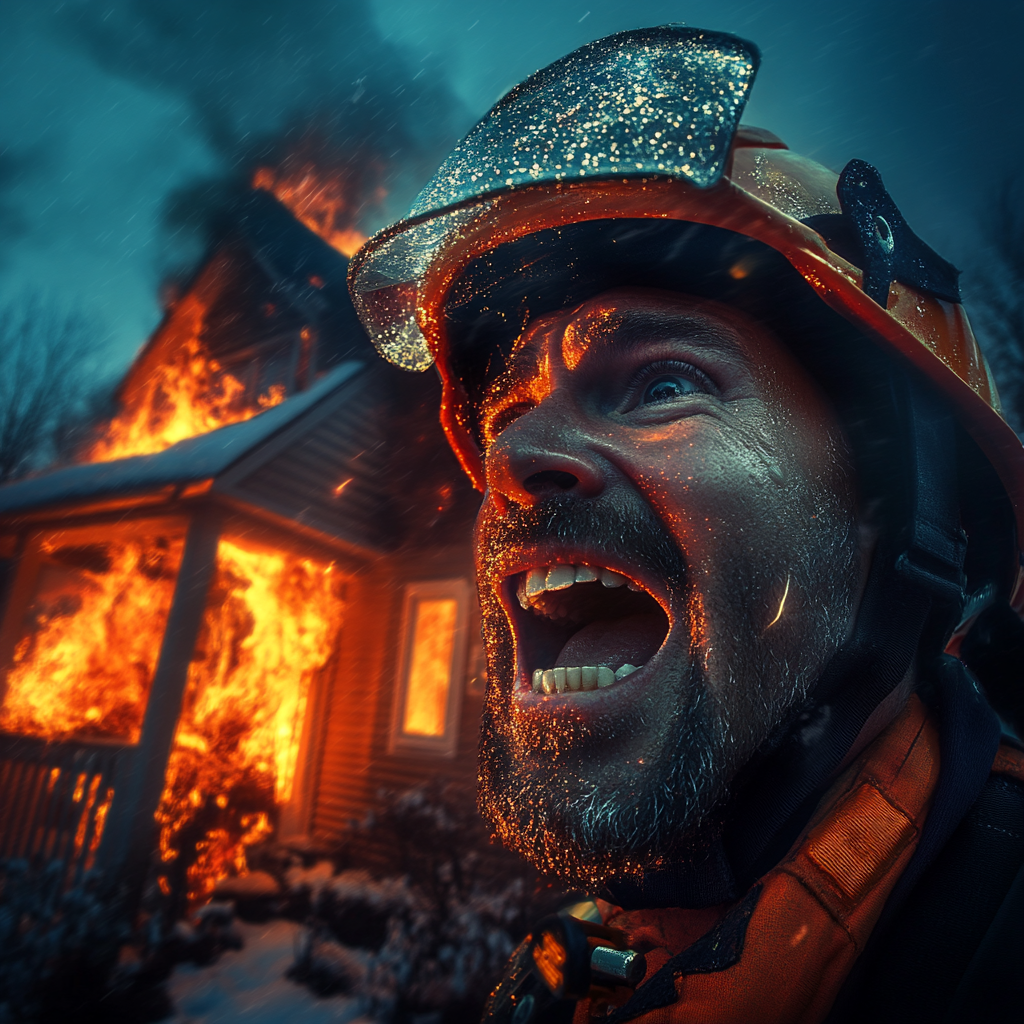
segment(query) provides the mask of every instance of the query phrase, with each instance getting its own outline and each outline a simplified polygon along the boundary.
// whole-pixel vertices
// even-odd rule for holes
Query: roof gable
[[[63,505],[115,496],[125,496],[155,491],[169,485],[180,486],[217,478],[247,456],[251,458],[278,434],[292,428],[291,433],[301,432],[303,417],[314,412],[319,405],[331,398],[337,400],[347,384],[366,370],[366,363],[349,361],[328,374],[308,390],[248,420],[184,440],[160,452],[107,462],[96,462],[70,466],[0,487],[0,516],[6,517],[51,505]]]

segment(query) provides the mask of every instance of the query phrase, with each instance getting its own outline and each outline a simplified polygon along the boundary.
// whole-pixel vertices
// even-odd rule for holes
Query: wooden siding
[[[346,284],[347,260],[299,221],[268,193],[256,190],[234,211],[233,218],[181,294],[197,300],[204,310],[201,339],[220,364],[258,393],[275,381],[286,384],[288,394],[309,387],[317,374],[349,358],[368,358],[375,355],[350,302]],[[188,302],[171,303],[164,318],[134,362],[117,391],[120,399],[129,404],[152,374],[190,335],[193,322]]]
[[[461,577],[473,584],[472,524],[479,501],[448,448],[437,421],[438,389],[434,376],[405,374],[393,379],[394,415],[388,425],[388,462],[385,477],[394,514],[394,546],[377,557],[359,579],[346,621],[323,743],[311,828],[313,835],[328,846],[340,842],[352,820],[360,821],[379,801],[383,791],[402,792],[431,779],[474,787],[482,691],[476,678],[480,659],[479,615],[475,598],[471,603],[461,709],[455,757],[388,753],[389,736],[397,693],[404,589],[407,583]]]
[[[214,489],[246,503],[263,507],[278,515],[342,539],[358,547],[377,549],[394,544],[392,504],[387,482],[387,436],[384,429],[392,407],[381,368],[376,366],[358,375],[320,408],[258,455],[227,474]],[[342,492],[336,495],[335,488],[347,480]]]
[[[242,243],[234,239],[223,247],[215,261],[219,268],[218,290],[210,297],[202,331],[202,339],[211,355],[225,365],[272,342],[285,345],[298,340],[298,332],[308,321],[308,316],[294,305],[286,291],[270,278]]]
[[[370,771],[373,760],[374,719],[379,696],[380,654],[388,645],[390,586],[380,576],[381,565],[376,565],[371,572],[352,581],[334,674],[325,703],[325,721],[320,738],[319,768],[315,780],[315,795],[310,831],[319,840],[330,846],[340,841],[352,822],[362,820],[374,799]]]
[[[388,740],[398,688],[398,664],[403,594],[405,583],[460,576],[472,581],[471,550],[467,539],[463,546],[427,549],[418,557],[407,549],[402,555],[381,557],[354,589],[357,599],[352,602],[346,620],[323,745],[311,832],[327,845],[340,841],[351,822],[363,819],[385,792],[399,793],[432,779],[470,786],[474,784],[482,694],[476,678],[479,659],[479,618],[474,601],[470,618],[466,660],[460,685],[464,687],[455,757],[449,758],[435,755],[388,753]]]

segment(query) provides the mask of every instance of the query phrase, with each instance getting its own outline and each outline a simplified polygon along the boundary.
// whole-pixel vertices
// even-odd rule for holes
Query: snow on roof
[[[186,484],[218,476],[241,458],[294,422],[353,378],[367,365],[355,360],[340,364],[308,389],[249,419],[180,442],[160,452],[112,461],[75,465],[0,486],[0,517],[52,504],[62,504],[101,497],[146,492],[170,485]]]

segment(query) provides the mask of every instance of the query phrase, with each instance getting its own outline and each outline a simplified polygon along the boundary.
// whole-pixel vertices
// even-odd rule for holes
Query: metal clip
[[[538,973],[551,993],[558,999],[582,999],[598,994],[606,997],[609,989],[636,987],[646,974],[646,962],[642,953],[626,948],[625,933],[597,923],[558,913],[541,921],[533,932],[531,954]]]

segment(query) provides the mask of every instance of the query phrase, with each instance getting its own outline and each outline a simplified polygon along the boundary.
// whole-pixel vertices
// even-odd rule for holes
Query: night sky
[[[758,43],[765,59],[744,120],[779,133],[792,147],[838,170],[853,156],[875,163],[912,227],[944,255],[968,270],[983,267],[974,229],[986,197],[1021,161],[1020,100],[1024,93],[1024,2],[976,4],[918,0],[863,0],[837,4],[792,0],[772,3],[575,0],[352,0],[2,0],[0,21],[0,299],[32,293],[93,316],[108,352],[110,373],[120,371],[160,317],[159,282],[194,259],[202,238],[195,228],[231,181],[303,126],[317,125],[333,150],[375,169],[388,191],[386,201],[366,206],[363,229],[373,230],[400,214],[447,149],[510,85],[579,45],[617,30],[672,21],[734,32]]]

